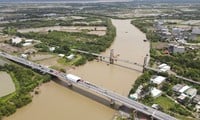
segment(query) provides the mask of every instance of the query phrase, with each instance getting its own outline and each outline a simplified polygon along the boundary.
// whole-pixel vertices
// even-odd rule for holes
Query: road
[[[153,117],[159,120],[175,120],[177,119],[167,114],[160,111],[154,109],[138,102],[130,99],[127,97],[120,95],[109,90],[103,88],[96,85],[83,80],[82,80],[78,82],[69,81],[67,78],[65,73],[61,72],[58,71],[36,63],[34,63],[25,59],[8,54],[4,52],[0,52],[0,56],[24,65],[30,67],[30,68],[38,70],[42,72],[47,73],[62,79],[59,79],[65,82],[70,83],[77,86],[84,88],[97,93],[106,97],[112,100],[120,103],[128,107],[136,110]]]

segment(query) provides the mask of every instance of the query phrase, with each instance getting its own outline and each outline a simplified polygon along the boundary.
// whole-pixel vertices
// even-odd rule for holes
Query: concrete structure
[[[161,109],[159,108],[161,107],[157,104],[153,104],[151,107],[157,110]]]
[[[72,60],[73,59],[75,55],[73,54],[69,54],[71,55],[67,56],[67,59]]]
[[[187,95],[183,94],[181,94],[177,99],[180,103],[184,103],[185,99],[186,99]]]
[[[59,57],[64,57],[66,55],[62,54],[58,54]]]
[[[172,87],[172,89],[173,91],[178,93],[180,90],[181,89],[185,86],[181,84],[176,84],[176,85]]]
[[[152,88],[150,92],[152,97],[156,98],[157,97],[161,96],[162,95],[162,91],[154,87],[155,88]]]
[[[49,47],[49,51],[53,52],[54,50],[55,52],[55,47]]]
[[[175,120],[177,119],[167,114],[160,111],[154,109],[138,102],[130,99],[124,96],[118,94],[114,92],[103,88],[96,85],[83,80],[74,82],[74,81],[67,79],[67,77],[65,73],[46,67],[36,63],[34,63],[25,59],[8,54],[4,52],[0,52],[0,56],[16,62],[24,65],[33,69],[35,69],[44,73],[46,73],[56,77],[60,78],[60,80],[68,84],[72,84],[75,86],[86,89],[89,91],[90,91],[94,92],[111,100],[111,101],[115,101],[124,105],[132,109],[134,109],[152,117],[153,118],[160,120]]]
[[[136,93],[132,94],[130,94],[129,97],[134,100],[138,100],[139,99],[139,95]]]
[[[30,46],[33,44],[31,43],[23,43],[22,45],[23,47]]]
[[[11,39],[11,42],[14,44],[18,44],[23,41],[22,40],[22,39],[18,37],[15,37]]]
[[[168,50],[170,53],[184,53],[185,51],[185,47],[183,46],[181,46],[173,44],[169,44],[168,47],[169,45]]]
[[[196,95],[193,99],[193,101],[192,99],[193,103],[197,103],[196,104],[200,102],[200,95]]]
[[[153,76],[150,80],[151,82],[159,86],[160,85],[164,82],[165,82],[166,78],[167,77],[159,76]]]
[[[185,86],[181,88],[178,92],[181,93],[183,93],[190,88],[192,87],[186,85]]]
[[[194,98],[197,94],[197,89],[193,88],[191,88],[187,89],[184,93],[185,94],[190,98]]]
[[[164,63],[158,66],[160,72],[166,72],[170,70],[172,68],[170,66]]]
[[[27,60],[28,56],[27,54],[21,54],[22,59],[23,58],[26,58]]]
[[[196,27],[194,29],[193,27],[191,34],[189,38],[191,40],[196,40],[197,36],[200,36],[200,28]]]
[[[200,112],[200,102],[197,103],[199,104],[196,104],[195,108],[197,112]]]

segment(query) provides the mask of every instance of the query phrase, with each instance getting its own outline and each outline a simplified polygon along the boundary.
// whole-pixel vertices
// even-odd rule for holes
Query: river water
[[[82,95],[64,87],[54,82],[50,82],[41,86],[41,93],[33,98],[33,102],[26,106],[20,109],[13,115],[12,115],[4,120],[56,120],[54,119],[63,120],[67,119],[72,120],[81,120],[79,119],[88,120],[112,120],[113,117],[116,111],[102,104],[88,98]],[[70,73],[76,74],[85,80],[89,81],[97,85],[116,92],[125,96],[127,96],[130,89],[132,85],[138,76],[141,75],[141,72],[136,71],[113,65],[108,65],[102,62],[92,61],[84,65],[73,70],[67,71]],[[144,56],[149,53],[149,42],[143,42],[144,39],[146,39],[145,35],[135,27],[130,24],[130,20],[111,20],[116,27],[117,31],[117,35],[115,40],[111,46],[106,52],[101,54],[109,55],[110,49],[114,49],[115,54],[120,54],[119,58],[124,59],[142,64],[144,60]],[[124,63],[118,63],[138,70],[142,70],[142,68]]]

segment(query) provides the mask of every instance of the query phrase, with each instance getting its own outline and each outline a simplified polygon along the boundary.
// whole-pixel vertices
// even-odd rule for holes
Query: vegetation
[[[16,87],[16,91],[13,93],[4,97],[0,98],[0,119],[2,115],[3,116],[8,116],[12,114],[16,111],[17,108],[20,108],[25,105],[31,102],[32,100],[30,93],[35,87],[44,82],[46,82],[50,80],[50,76],[48,75],[46,75],[42,76],[34,72],[29,69],[23,68],[23,67],[11,64],[3,66],[0,66],[0,71],[7,71],[12,77]]]
[[[180,54],[180,53],[169,55],[160,54],[160,55],[155,53],[156,50],[151,50],[151,58],[156,61],[158,61],[162,63],[166,63],[170,65],[171,66],[173,71],[177,73],[177,74],[185,77],[190,78],[197,81],[200,81],[200,58],[199,51],[197,50],[190,51],[183,53]]]
[[[142,32],[146,33],[146,35],[147,39],[151,41],[156,42],[162,39],[161,38],[161,37],[152,30],[153,26],[153,22],[151,21],[149,21],[141,19],[135,19],[137,20],[132,20],[131,23],[132,24],[134,25],[142,31]]]
[[[74,48],[75,49],[79,49],[91,52],[99,53],[104,51],[110,46],[116,35],[116,31],[114,26],[112,24],[110,19],[103,18],[106,23],[107,31],[106,30],[106,35],[102,36],[93,35],[89,35],[84,33],[71,33],[59,31],[53,31],[49,32],[46,34],[36,33],[32,32],[28,33],[17,33],[17,36],[27,38],[41,40],[39,41],[43,42],[34,46],[39,49],[39,51],[45,52],[49,52],[49,47],[56,47],[55,53],[64,54],[68,55],[70,53],[70,49]],[[80,65],[83,64],[88,60],[92,60],[93,58],[92,56],[84,55],[82,55],[82,58],[74,64],[76,65]]]

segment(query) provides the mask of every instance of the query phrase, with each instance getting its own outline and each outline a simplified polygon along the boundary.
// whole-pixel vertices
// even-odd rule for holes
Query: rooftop
[[[152,98],[153,97],[157,97],[161,95],[162,93],[162,91],[158,89],[157,89],[154,87],[151,91]]]
[[[166,79],[166,77],[160,76],[154,76],[149,80],[151,81],[155,84],[159,85],[159,84],[163,83]]]
[[[176,92],[177,92],[182,88],[185,86],[181,84],[175,84],[177,85],[173,86],[172,90]]]
[[[182,93],[189,89],[191,87],[186,85],[180,89],[179,92]]]

